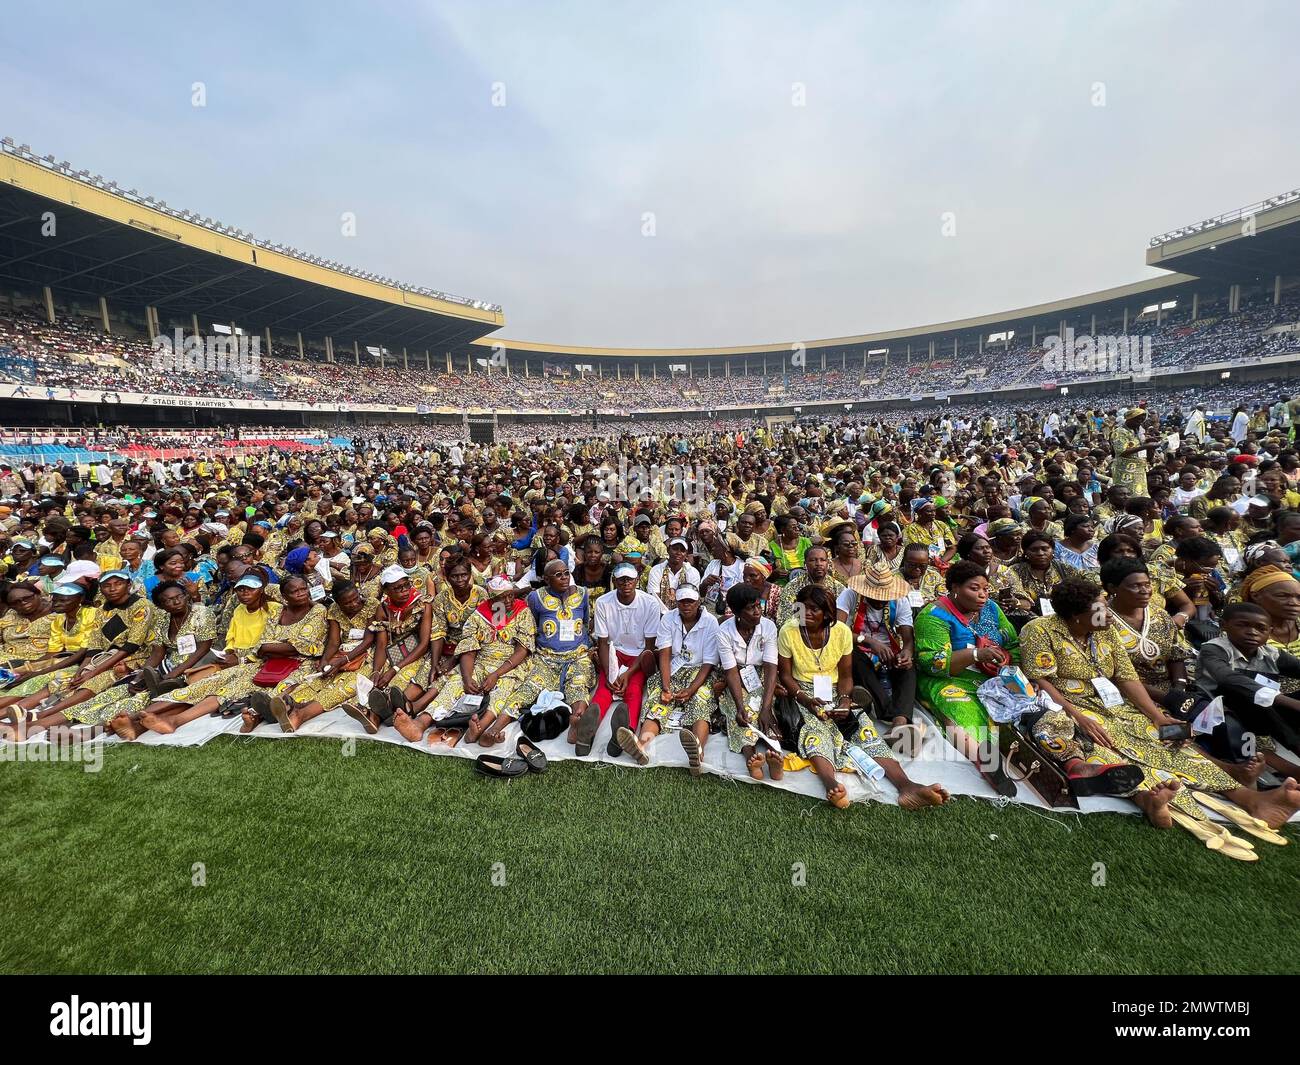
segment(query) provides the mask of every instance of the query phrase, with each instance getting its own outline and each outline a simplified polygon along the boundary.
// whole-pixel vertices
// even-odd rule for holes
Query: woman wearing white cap
[[[430,715],[414,711],[411,704],[423,695],[429,685],[430,667],[429,651],[432,620],[432,603],[414,583],[401,565],[387,567],[380,578],[384,594],[371,624],[376,634],[372,671],[373,688],[367,702],[369,712],[383,724],[391,724],[409,742],[418,742],[431,723]]]
[[[717,703],[708,679],[718,664],[718,621],[702,609],[699,588],[684,583],[676,589],[676,607],[663,616],[656,639],[658,668],[647,681],[639,735],[626,728],[620,728],[616,737],[621,747],[643,766],[650,760],[644,746],[666,728],[678,728],[680,741],[688,756],[691,772],[697,775],[701,772],[701,755],[709,733],[709,722]]]
[[[676,591],[683,585],[688,585],[699,591],[701,576],[698,570],[687,561],[689,546],[684,538],[677,537],[667,545],[667,560],[655,564],[649,571],[646,590],[658,599],[670,610],[675,604]]]
[[[48,615],[48,629],[43,625],[36,626],[46,631],[45,651],[40,657],[24,662],[16,672],[18,683],[12,687],[5,689],[0,708],[10,707],[27,696],[37,693],[48,694],[50,687],[58,687],[78,673],[77,667],[85,657],[95,623],[96,609],[85,605],[86,590],[78,584],[65,583],[57,586],[50,600],[51,608]],[[23,606],[26,602],[20,591],[33,586],[24,584],[14,586],[10,592],[11,606]],[[16,714],[11,709],[10,718],[16,720]]]

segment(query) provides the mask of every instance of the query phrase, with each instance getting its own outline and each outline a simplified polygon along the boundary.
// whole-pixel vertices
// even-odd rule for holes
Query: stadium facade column
[[[929,342],[929,358],[932,363],[935,357],[935,342],[932,338]]]
[[[1037,338],[1037,328],[1035,323],[1031,328],[1031,348],[1037,346],[1036,340]]]
[[[425,354],[426,367],[426,371],[431,371],[431,362],[430,353],[427,348]]]
[[[1126,306],[1123,310],[1123,321],[1122,332],[1126,337],[1128,333],[1128,310]]]
[[[328,336],[325,338],[327,362],[331,364],[335,362],[332,337]]]
[[[111,333],[110,319],[107,301],[102,295],[99,299],[100,312],[103,332],[107,334]]]
[[[640,379],[640,367],[638,362],[633,362],[634,376],[634,380],[639,381]]]
[[[616,379],[621,382],[621,364],[616,364]]]
[[[955,335],[954,338],[953,348],[953,352],[954,360],[956,360],[958,356],[958,345],[959,341],[958,336]]]
[[[159,331],[156,324],[156,310],[150,305],[145,305],[145,322],[148,335],[151,342],[155,339]]]
[[[467,351],[467,374],[472,374],[472,354]]]
[[[49,286],[45,286],[42,291],[47,320],[52,325],[55,321],[55,314],[52,290]]]
[[[298,331],[296,335],[299,360],[301,361],[305,361],[305,355],[303,339],[301,331]]]
[[[1282,274],[1276,274],[1274,281],[1274,297],[1273,301],[1275,306],[1280,305],[1281,300],[1282,278]]]
[[[191,314],[191,320],[192,334],[196,337],[200,335],[200,329],[197,314]]]
[[[1096,336],[1096,315],[1094,311],[1091,316],[1090,335]]]
[[[446,371],[448,374],[452,373],[452,359],[450,351],[445,352]]]
[[[712,375],[711,368],[711,360],[706,360],[706,377],[710,379]]]
[[[983,356],[984,350],[984,335],[982,331],[981,332],[978,339],[978,353]]]
[[[404,370],[409,370],[409,364],[407,348],[404,346],[402,350],[403,358],[403,366]]]
[[[272,355],[273,351],[272,336],[269,326],[264,327],[264,340],[266,347],[266,354],[268,357]]]
[[[359,367],[359,342],[354,338],[354,364]]]
[[[1199,308],[1199,302],[1198,293],[1194,292],[1192,298],[1191,319],[1193,322],[1198,320]]]
[[[764,352],[763,359],[763,376],[766,377],[768,372],[767,363],[767,356]]]

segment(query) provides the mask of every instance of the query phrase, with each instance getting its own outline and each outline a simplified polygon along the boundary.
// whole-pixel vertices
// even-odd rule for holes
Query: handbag
[[[274,687],[285,680],[302,664],[298,658],[276,658],[266,660],[252,679],[253,683],[261,687]]]

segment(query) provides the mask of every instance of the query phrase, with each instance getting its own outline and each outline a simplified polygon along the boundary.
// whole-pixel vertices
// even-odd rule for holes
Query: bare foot
[[[238,731],[242,734],[247,734],[252,732],[263,720],[260,714],[250,709],[246,710],[241,713],[241,724]]]
[[[917,810],[930,806],[941,806],[950,800],[950,794],[943,787],[937,784],[931,785],[922,785],[909,781],[899,789],[899,806],[908,810]]]
[[[407,741],[413,743],[418,743],[423,734],[424,730],[417,722],[404,711],[399,709],[394,714],[392,723],[397,732]]]
[[[1234,779],[1244,786],[1252,789],[1256,787],[1258,778],[1266,767],[1266,759],[1262,753],[1258,753],[1247,762],[1242,764],[1226,763],[1220,763],[1225,771]]]
[[[763,756],[753,752],[748,758],[746,763],[748,772],[751,778],[758,780],[763,780],[763,768],[764,760]]]
[[[155,713],[149,712],[141,715],[139,723],[146,728],[164,736],[176,732],[176,726],[166,718]]]
[[[1168,806],[1182,786],[1180,781],[1173,779],[1161,783],[1147,791],[1135,793],[1132,797],[1154,827],[1165,829],[1172,827],[1173,822]]]
[[[783,765],[784,760],[782,756],[774,752],[769,752],[766,756],[769,778],[775,781],[779,781],[783,779],[784,772]]]
[[[146,729],[138,722],[133,720],[125,714],[121,714],[112,719],[109,724],[113,732],[123,740],[132,741],[138,739]]]
[[[478,740],[479,745],[483,747],[490,747],[503,741],[503,734],[504,729],[499,730],[490,728],[481,734]]]
[[[477,742],[479,738],[491,723],[495,715],[485,715],[475,714],[470,719],[465,735],[465,741],[472,743]]]
[[[1265,821],[1272,829],[1277,829],[1284,825],[1296,811],[1300,809],[1300,784],[1293,778],[1287,778],[1282,786],[1268,791],[1252,792],[1245,800],[1238,798],[1237,803],[1247,809],[1250,814]]]
[[[842,782],[836,781],[832,786],[827,789],[826,798],[829,803],[839,809],[844,809],[848,807],[851,801],[848,796],[846,788]]]

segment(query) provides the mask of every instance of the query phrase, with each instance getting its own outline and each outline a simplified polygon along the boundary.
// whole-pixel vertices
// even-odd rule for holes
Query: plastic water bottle
[[[859,772],[864,782],[873,793],[880,792],[879,783],[885,776],[885,771],[862,747],[856,744],[849,744],[846,749],[846,753]]]

